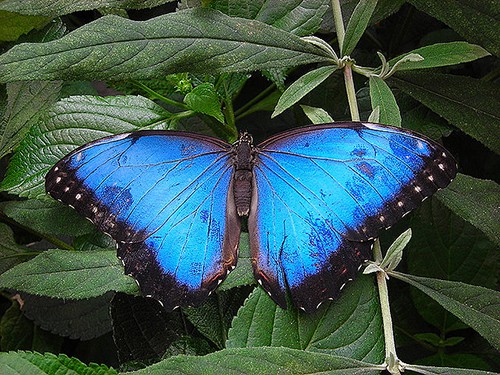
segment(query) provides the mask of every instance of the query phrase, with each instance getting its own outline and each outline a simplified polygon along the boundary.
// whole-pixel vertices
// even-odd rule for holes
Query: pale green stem
[[[346,63],[343,70],[346,89],[347,96],[351,115],[352,121],[360,121],[359,109],[358,108],[355,90],[352,72],[352,68],[350,63]]]
[[[345,30],[342,15],[341,9],[340,2],[339,0],[332,0],[331,3],[334,20],[335,27],[340,50],[341,52],[341,57],[342,55],[342,51],[341,51],[344,39],[345,34]]]

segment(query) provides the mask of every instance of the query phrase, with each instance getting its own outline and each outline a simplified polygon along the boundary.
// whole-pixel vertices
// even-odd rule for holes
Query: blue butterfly
[[[71,206],[88,218],[102,231],[111,235],[118,242],[118,256],[124,263],[125,271],[137,280],[144,295],[158,299],[168,311],[179,306],[198,306],[221,283],[237,263],[241,217],[247,216],[254,276],[279,306],[286,308],[287,290],[295,306],[313,312],[323,301],[336,298],[347,281],[353,279],[362,263],[369,258],[373,242],[382,228],[388,228],[440,188],[446,187],[456,174],[456,164],[452,156],[439,144],[411,131],[370,123],[337,123],[297,128],[274,136],[254,147],[251,136],[244,132],[233,145],[212,137],[184,132],[166,131],[140,131],[103,138],[76,149],[57,163],[46,176],[46,190],[53,197]]]

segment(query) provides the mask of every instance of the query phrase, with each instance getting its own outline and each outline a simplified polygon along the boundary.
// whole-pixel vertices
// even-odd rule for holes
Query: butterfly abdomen
[[[238,216],[248,216],[252,197],[252,185],[253,175],[252,171],[253,165],[253,141],[251,136],[246,132],[241,134],[239,140],[234,145],[234,150],[235,154],[234,165],[235,169],[234,174],[233,194]]]

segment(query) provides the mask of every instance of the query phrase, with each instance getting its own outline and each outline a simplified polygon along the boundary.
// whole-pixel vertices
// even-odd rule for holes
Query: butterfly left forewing
[[[236,263],[239,230],[239,219],[235,212],[232,194],[228,194],[232,181],[232,170],[230,145],[213,138],[175,132],[138,132],[125,135],[115,136],[94,142],[74,151],[55,165],[46,177],[46,190],[54,197],[71,206],[94,222],[103,231],[110,234],[118,243],[118,255],[123,260],[126,272],[136,278],[144,294],[159,299],[168,310],[177,306],[198,305],[221,282]]]

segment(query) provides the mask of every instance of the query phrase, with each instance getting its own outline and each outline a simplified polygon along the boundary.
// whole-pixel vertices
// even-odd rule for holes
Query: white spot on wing
[[[76,200],[80,200],[82,196],[79,192],[78,194],[76,194],[75,198]]]

